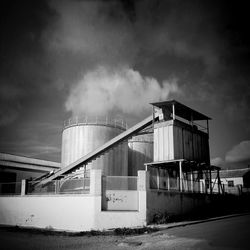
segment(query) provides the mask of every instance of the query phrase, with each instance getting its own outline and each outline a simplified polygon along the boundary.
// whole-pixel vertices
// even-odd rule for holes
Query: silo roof
[[[209,117],[199,112],[194,110],[187,106],[175,100],[169,100],[171,101],[166,101],[150,103],[153,105],[159,108],[163,108],[163,107],[167,109],[171,112],[172,112],[172,107],[174,103],[175,109],[175,114],[178,116],[190,121],[193,120],[212,120]]]

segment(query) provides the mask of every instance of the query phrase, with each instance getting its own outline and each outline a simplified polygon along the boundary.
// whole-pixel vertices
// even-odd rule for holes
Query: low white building
[[[241,194],[242,192],[246,192],[249,190],[250,186],[250,168],[245,168],[243,169],[235,169],[221,170],[220,173],[220,180],[224,192],[234,194]],[[216,175],[214,172],[212,176],[212,182],[216,184],[215,185],[214,191],[216,191],[216,190],[218,179],[216,179]]]

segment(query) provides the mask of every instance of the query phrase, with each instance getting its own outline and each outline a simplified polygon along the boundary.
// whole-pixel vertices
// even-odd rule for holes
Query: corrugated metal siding
[[[175,120],[176,121],[171,121],[155,124],[154,131],[154,161],[159,161],[179,159],[194,160],[202,162],[209,162],[209,152],[208,135],[205,133],[198,130],[192,130],[191,126]]]
[[[170,124],[166,126],[159,126],[154,128],[154,161],[159,161],[166,160],[166,159],[170,160],[174,159],[174,147],[173,126]]]
[[[92,125],[78,124],[64,129],[62,139],[62,166],[64,167],[77,160],[95,149],[116,136],[122,132],[123,130],[114,127],[96,124]],[[128,167],[128,148],[127,141],[125,141],[105,153],[106,154],[101,155],[94,160],[88,163],[86,167],[88,169],[102,169],[105,175],[127,175]]]

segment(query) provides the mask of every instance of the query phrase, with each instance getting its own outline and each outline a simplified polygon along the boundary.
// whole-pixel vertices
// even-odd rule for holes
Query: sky
[[[212,118],[210,122],[210,154],[212,163],[223,168],[236,168],[247,167],[250,161],[250,40],[248,22],[248,7],[245,1],[222,1],[165,0],[131,1],[120,0],[113,1],[47,0],[31,1],[3,0],[0,4],[0,57],[0,152],[9,153],[60,162],[61,138],[64,120],[76,116],[102,116],[123,117],[130,127],[151,114],[150,102],[174,99]]]

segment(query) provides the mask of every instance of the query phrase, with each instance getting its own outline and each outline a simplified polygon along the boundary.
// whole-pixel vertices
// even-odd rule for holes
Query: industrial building
[[[215,186],[212,182],[212,173],[217,177],[217,189],[216,196],[222,190],[219,175],[219,168],[210,165],[209,144],[209,117],[174,100],[152,103],[152,115],[130,128],[122,120],[113,120],[106,118],[73,118],[65,123],[62,135],[62,144],[61,165],[48,162],[43,162],[47,167],[48,172],[31,180],[22,180],[20,193],[10,196],[0,196],[1,202],[2,218],[0,215],[0,224],[16,225],[36,227],[50,227],[61,230],[85,231],[85,230],[132,226],[142,226],[153,221],[156,213],[183,214],[191,211],[210,202]],[[62,215],[57,206],[65,208]],[[36,160],[32,164],[40,164]],[[40,212],[39,206],[44,207]],[[20,210],[14,209],[18,205]]]
[[[21,181],[24,179],[30,180],[35,179],[45,174],[51,173],[56,170],[60,169],[61,165],[60,163],[42,160],[32,158],[28,157],[13,155],[12,154],[0,153],[0,194],[11,194],[20,192],[21,188]]]

